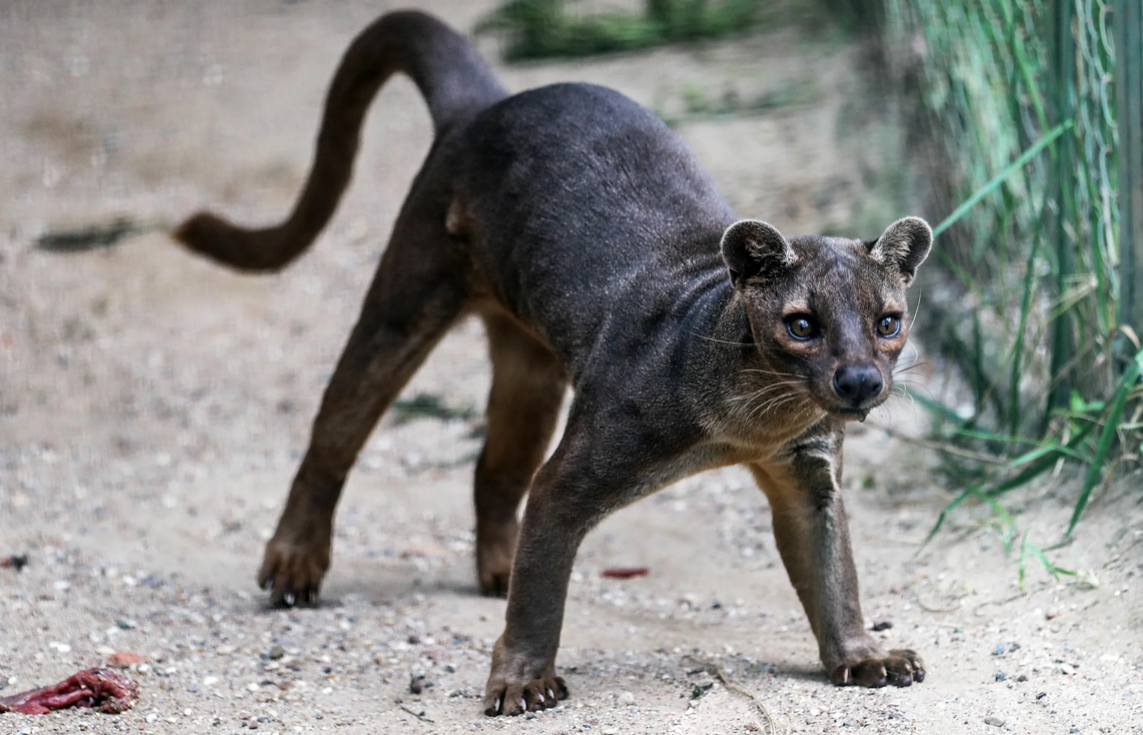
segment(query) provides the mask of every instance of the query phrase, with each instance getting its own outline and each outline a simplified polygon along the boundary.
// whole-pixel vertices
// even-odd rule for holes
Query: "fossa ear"
[[[731,279],[735,286],[741,287],[748,279],[776,275],[790,268],[797,260],[796,255],[782,234],[770,224],[755,220],[741,220],[730,226],[724,233],[721,242],[721,251],[730,273]]]
[[[929,254],[933,240],[932,230],[924,220],[916,217],[907,217],[892,223],[878,239],[869,245],[869,254],[874,260],[898,270],[907,284],[913,280],[917,269]]]

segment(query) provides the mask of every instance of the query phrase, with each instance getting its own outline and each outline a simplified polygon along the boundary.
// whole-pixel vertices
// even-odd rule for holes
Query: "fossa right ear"
[[[768,223],[756,220],[739,220],[724,232],[720,247],[734,285],[740,287],[749,279],[770,277],[785,271],[796,262],[797,257],[790,245],[778,230]]]
[[[917,217],[906,217],[891,224],[881,236],[870,245],[870,255],[879,262],[895,268],[901,275],[907,285],[913,280],[917,269],[929,254],[933,241],[932,229],[924,220]]]

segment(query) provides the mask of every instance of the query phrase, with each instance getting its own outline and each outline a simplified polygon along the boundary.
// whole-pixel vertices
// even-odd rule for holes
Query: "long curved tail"
[[[199,212],[184,222],[171,234],[190,249],[241,271],[268,272],[283,268],[308,248],[332,216],[350,180],[364,116],[377,91],[394,72],[403,72],[411,76],[427,102],[437,136],[453,123],[491,105],[508,94],[467,40],[434,17],[415,11],[399,11],[382,16],[360,34],[347,49],[334,76],[327,95],[313,163],[308,180],[289,217],[279,225],[262,229],[241,228],[209,212]]]

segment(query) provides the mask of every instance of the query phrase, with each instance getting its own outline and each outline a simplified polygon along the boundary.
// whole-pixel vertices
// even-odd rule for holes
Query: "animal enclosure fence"
[[[1012,541],[1015,525],[996,499],[1069,459],[1087,465],[1065,536],[1073,531],[1094,489],[1110,480],[1115,467],[1143,456],[1143,390],[1138,382],[1143,371],[1143,74],[1143,8],[1138,0],[884,0],[887,33],[902,40],[920,62],[923,94],[944,149],[946,194],[965,203],[935,230],[950,230],[936,250],[966,298],[946,302],[944,345],[969,378],[975,399],[971,412],[958,412],[932,402],[961,440],[984,441],[1009,457],[999,469],[974,469],[975,477],[940,517],[970,497],[982,499],[1006,520],[1006,545]],[[1050,568],[1060,572],[1025,535],[1020,555],[1035,554]]]
[[[976,397],[972,421],[987,416],[1008,434],[1038,433],[1053,417],[1107,399],[1140,346],[1138,335],[1143,324],[1141,179],[1143,175],[1141,84],[1140,4],[1138,0],[884,0],[888,32],[906,45],[922,67],[921,91],[943,144],[949,200],[962,202],[983,191],[984,199],[953,224],[937,253],[960,283],[966,312],[946,321],[945,345],[969,377]],[[1016,169],[1010,166],[1024,155],[1028,162]]]

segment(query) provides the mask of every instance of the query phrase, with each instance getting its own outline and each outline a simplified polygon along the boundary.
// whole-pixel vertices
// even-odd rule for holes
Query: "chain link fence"
[[[1122,24],[1138,23],[1138,0],[884,0],[887,33],[905,47],[920,70],[919,89],[943,148],[940,156],[947,200],[958,203],[985,189],[985,199],[950,227],[936,251],[961,287],[940,308],[948,313],[942,337],[948,352],[970,378],[976,400],[970,421],[986,418],[1012,435],[1041,431],[1052,416],[1108,396],[1122,369],[1112,345],[1126,334],[1131,355],[1138,349],[1135,294],[1121,283],[1124,262],[1133,264],[1132,235],[1120,222],[1120,172],[1143,168],[1139,155],[1126,160],[1120,150],[1120,132],[1143,124],[1120,106],[1122,69],[1141,63],[1138,47],[1117,53],[1115,40]],[[1057,135],[1054,141],[998,183],[996,176],[1038,143]]]

